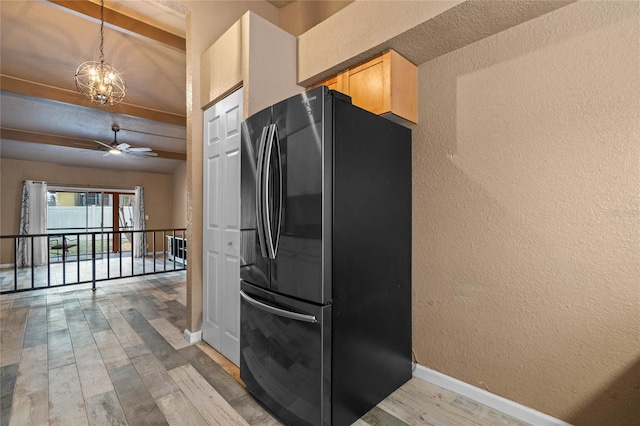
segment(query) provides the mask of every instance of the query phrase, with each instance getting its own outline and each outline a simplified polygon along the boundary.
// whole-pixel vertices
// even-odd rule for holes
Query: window
[[[51,234],[96,232],[96,254],[114,253],[131,250],[132,243],[130,234],[114,234],[113,231],[133,230],[133,214],[135,197],[133,192],[121,192],[110,190],[95,190],[89,191],[49,186],[47,197],[47,232]],[[80,235],[73,240],[77,240],[77,249],[68,251],[70,255],[82,256],[91,253],[90,248],[92,239],[92,235]]]

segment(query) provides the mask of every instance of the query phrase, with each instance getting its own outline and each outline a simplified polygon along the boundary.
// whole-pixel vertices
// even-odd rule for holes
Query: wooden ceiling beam
[[[105,7],[104,10],[104,18],[105,22],[122,29],[141,36],[164,44],[186,52],[186,40],[182,37],[135,19],[123,14]],[[48,0],[49,2],[68,9],[80,14],[88,16],[100,20],[100,5],[87,0]]]
[[[24,142],[37,143],[82,149],[99,150],[99,148],[97,144],[87,140],[64,136],[48,134],[44,133],[0,127],[0,138],[4,140],[12,140]]]
[[[88,140],[64,136],[24,130],[0,127],[0,139],[13,140],[23,142],[45,144],[104,152],[97,143]],[[186,155],[187,154],[153,149],[153,152],[158,153],[157,157],[151,157],[186,161]]]
[[[104,111],[152,120],[173,125],[186,126],[186,116],[181,115],[125,103],[121,103],[113,106],[103,107],[91,102],[77,91],[62,89],[4,75],[0,75],[0,87],[4,90],[24,95],[47,99],[51,100]]]

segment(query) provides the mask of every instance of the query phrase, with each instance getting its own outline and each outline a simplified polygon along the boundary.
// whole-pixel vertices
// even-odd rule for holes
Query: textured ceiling
[[[2,132],[0,156],[6,158],[45,160],[71,166],[76,158],[80,164],[98,167],[123,168],[169,173],[184,160],[152,158],[103,157],[103,152],[94,150],[94,139],[109,142],[113,140],[112,124],[122,127],[117,140],[135,146],[149,146],[155,150],[178,154],[183,158],[186,151],[185,111],[186,99],[186,70],[184,50],[107,22],[104,29],[104,58],[123,74],[127,83],[125,114],[119,113],[117,108],[99,108],[75,105],[75,101],[67,103],[66,98],[78,97],[74,81],[75,70],[81,62],[99,58],[99,20],[77,11],[46,1],[3,1],[0,8],[0,72],[3,77],[0,117]],[[177,2],[143,2],[107,1],[105,6],[138,20],[134,25],[150,24],[173,34],[184,34],[185,17]],[[92,143],[63,149],[58,142],[81,139]],[[35,82],[27,92],[15,88],[15,82]],[[61,96],[55,101],[43,99],[50,90]],[[32,139],[53,140],[54,144],[35,143]],[[40,132],[48,137],[33,137]]]

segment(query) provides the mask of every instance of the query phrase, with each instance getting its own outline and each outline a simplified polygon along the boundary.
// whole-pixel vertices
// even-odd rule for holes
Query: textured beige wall
[[[640,417],[640,23],[639,2],[602,2],[584,1],[565,7],[419,66],[419,125],[414,128],[413,141],[414,204],[413,273],[414,345],[420,364],[578,425],[635,425]]]
[[[576,424],[624,424],[640,417],[637,391],[640,372],[639,314],[640,294],[638,135],[639,68],[637,2],[582,2],[567,7],[420,65],[420,124],[414,127],[414,345],[421,364]],[[189,307],[188,329],[200,329],[202,294],[201,257],[202,193],[202,114],[199,108],[199,55],[245,12],[235,9],[227,23],[217,10],[219,2],[194,2],[189,22],[188,65],[188,157],[189,224],[192,234],[188,276]],[[311,79],[340,61],[309,48],[307,77]],[[341,40],[327,49],[338,48],[353,41]],[[260,15],[276,23],[276,15]]]
[[[172,175],[154,173],[64,166],[51,163],[7,159],[2,158],[0,162],[0,180],[2,184],[0,190],[0,206],[1,212],[0,235],[12,235],[18,233],[22,187],[22,180],[35,180],[58,184],[102,186],[111,188],[118,187],[131,188],[135,186],[142,186],[145,190],[144,197],[146,214],[150,215],[146,225],[147,229],[159,229],[172,227],[173,206],[167,201],[172,199]],[[13,252],[3,243],[0,263],[5,264],[13,261]]]
[[[173,171],[172,178],[172,193],[173,197],[172,201],[173,205],[172,212],[172,228],[185,228],[187,221],[187,194],[186,173],[187,167],[185,161]]]
[[[328,0],[306,0],[304,1],[295,1],[279,9],[279,26],[286,31],[294,36],[298,36],[342,9],[355,0],[338,1]]]
[[[187,48],[186,52],[187,74],[187,208],[187,237],[189,241],[187,272],[187,329],[191,331],[201,330],[202,318],[202,169],[203,112],[200,108],[202,104],[200,97],[201,65],[201,56],[214,42],[250,9],[269,21],[278,23],[278,10],[265,1],[183,1],[189,9],[187,16]]]

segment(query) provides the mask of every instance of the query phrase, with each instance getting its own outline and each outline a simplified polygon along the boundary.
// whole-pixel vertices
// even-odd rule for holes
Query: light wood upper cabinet
[[[331,90],[335,90],[345,94],[348,92],[345,91],[343,82],[344,78],[344,74],[339,74],[341,75],[334,76],[315,85],[309,88],[321,86],[322,85],[326,86]]]
[[[318,83],[312,87],[327,85],[330,89],[339,91],[350,96],[353,104],[379,115],[383,115],[402,124],[417,123],[417,67],[394,51],[390,50],[362,64],[352,68],[338,75]]]

